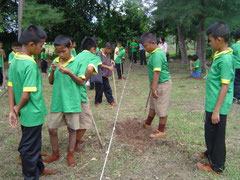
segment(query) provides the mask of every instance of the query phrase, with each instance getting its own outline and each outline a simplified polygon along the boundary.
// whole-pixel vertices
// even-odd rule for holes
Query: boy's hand
[[[59,66],[59,71],[64,74],[70,74],[71,71],[67,68],[63,66]]]
[[[152,97],[154,98],[158,98],[159,96],[158,95],[158,91],[156,89],[152,89]]]
[[[212,124],[218,124],[220,122],[220,118],[219,113],[213,111],[211,119],[212,120]]]
[[[16,128],[18,123],[18,118],[16,114],[14,113],[16,112],[10,112],[9,115],[9,122],[12,128]]]
[[[109,69],[110,71],[114,71],[114,67],[113,66],[109,66]]]
[[[52,63],[51,67],[53,71],[55,71],[57,67],[58,66],[60,66],[56,63]]]
[[[16,105],[13,107],[14,113],[17,115],[15,116],[19,116],[19,110],[20,112],[18,105]]]
[[[115,65],[115,61],[111,59],[111,64]]]

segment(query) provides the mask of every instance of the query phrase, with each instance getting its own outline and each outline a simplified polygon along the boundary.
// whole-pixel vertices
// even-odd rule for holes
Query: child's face
[[[125,53],[128,53],[128,49],[125,49]]]
[[[1,42],[0,44],[0,49],[2,49],[3,48],[3,44]]]
[[[18,46],[13,46],[12,49],[15,53],[20,51],[20,47]]]
[[[91,53],[96,55],[96,48],[92,47],[90,50]]]
[[[69,48],[65,46],[55,46],[55,50],[61,60],[66,61],[68,61],[70,59],[71,55],[71,48]]]
[[[220,50],[219,49],[219,45],[221,42],[221,38],[216,38],[216,40],[213,36],[212,38],[212,35],[208,35],[208,40],[211,47],[214,51]]]
[[[143,42],[143,44],[142,44],[146,52],[147,51],[149,53],[150,53],[154,50],[156,49],[156,43],[154,42],[149,43],[147,42]]]
[[[113,49],[106,48],[105,51],[107,54],[111,54],[113,51]]]
[[[45,41],[45,39],[41,39],[40,42],[39,42],[36,44],[33,42],[28,43],[29,51],[31,54],[36,55],[40,54],[42,50],[42,47]]]

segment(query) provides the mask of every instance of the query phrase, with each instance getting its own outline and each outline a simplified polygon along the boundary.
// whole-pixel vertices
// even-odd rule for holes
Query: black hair
[[[126,50],[129,50],[129,47],[127,46],[126,45],[124,49]]]
[[[23,31],[20,37],[19,42],[19,43],[23,45],[27,45],[28,43],[33,42],[36,44],[40,42],[43,39],[47,39],[47,35],[46,32],[37,26],[33,25],[31,25],[29,26],[23,30]]]
[[[70,47],[71,43],[71,39],[68,37],[63,35],[59,35],[55,38],[54,42],[54,46],[64,46],[68,48]]]
[[[42,52],[45,52],[47,50],[44,48],[43,47]]]
[[[150,43],[154,41],[156,44],[157,42],[156,36],[152,33],[150,32],[147,32],[143,34],[140,39],[140,43],[143,44],[145,42]]]
[[[15,47],[18,46],[20,47],[21,46],[19,42],[18,41],[14,41],[13,43],[12,41],[11,47]]]
[[[228,41],[230,37],[230,31],[226,24],[222,22],[215,22],[215,23],[209,26],[206,32],[206,33],[209,37],[210,34],[213,38],[218,39],[216,38],[221,37],[223,38],[225,42],[229,42]]]
[[[161,35],[160,38],[164,44],[165,41],[165,37]]]
[[[108,41],[105,45],[105,48],[112,49],[114,49],[114,47],[113,43],[109,42]]]
[[[191,59],[195,61],[199,58],[196,54],[192,56]]]
[[[240,39],[240,29],[239,29],[235,32],[235,36],[236,40]]]
[[[86,37],[82,40],[81,45],[81,50],[89,50],[90,52],[91,48],[96,48],[97,46],[97,44],[94,38],[90,37]]]

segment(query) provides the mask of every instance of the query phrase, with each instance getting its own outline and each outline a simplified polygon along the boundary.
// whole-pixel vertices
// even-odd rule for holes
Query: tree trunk
[[[206,62],[206,44],[205,31],[204,26],[205,22],[204,19],[200,21],[200,25],[198,29],[197,42],[197,46],[196,53],[198,56],[201,63],[202,72],[205,72],[206,70],[205,66]]]
[[[19,0],[18,9],[18,41],[20,38],[22,30],[21,25],[23,12],[24,1],[26,0]]]
[[[187,64],[187,58],[188,60],[187,55],[186,47],[185,43],[184,36],[183,32],[182,27],[179,23],[178,25],[178,33],[179,45],[181,53],[181,56],[182,64]]]

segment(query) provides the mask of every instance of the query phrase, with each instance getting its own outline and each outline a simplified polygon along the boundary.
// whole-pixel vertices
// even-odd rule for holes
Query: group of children
[[[21,48],[19,52],[15,54],[11,61],[9,69],[9,80],[8,84],[9,106],[10,110],[9,117],[10,124],[13,128],[17,126],[18,119],[20,119],[22,134],[19,150],[22,161],[22,170],[25,179],[37,178],[41,175],[51,174],[55,174],[56,171],[45,169],[43,162],[50,163],[59,159],[60,155],[58,144],[58,127],[67,126],[69,134],[69,139],[67,161],[69,166],[75,166],[74,152],[83,152],[79,145],[86,130],[91,127],[92,117],[85,84],[92,74],[97,74],[100,70],[102,74],[102,83],[95,83],[96,92],[95,101],[97,107],[102,101],[102,94],[104,92],[110,105],[115,105],[108,79],[114,69],[113,64],[116,63],[118,73],[121,79],[120,66],[128,51],[128,47],[118,52],[115,62],[110,59],[110,55],[113,51],[114,47],[112,43],[107,42],[104,48],[100,50],[96,56],[97,44],[93,37],[85,37],[81,44],[82,52],[74,57],[71,53],[73,44],[70,38],[62,35],[56,36],[54,44],[58,57],[54,59],[48,72],[49,83],[53,85],[52,101],[51,106],[48,127],[52,149],[52,155],[43,160],[41,154],[41,132],[47,111],[44,101],[42,91],[42,87],[41,74],[35,61],[31,56],[39,54],[47,37],[46,33],[37,26],[31,25],[23,31],[19,41]],[[232,49],[228,48],[228,42],[230,35],[230,31],[224,23],[218,22],[213,24],[208,28],[207,33],[210,44],[215,53],[212,65],[207,76],[206,87],[205,112],[205,139],[207,150],[201,154],[197,154],[198,157],[208,159],[208,163],[205,164],[197,163],[197,167],[201,170],[217,173],[223,172],[225,165],[226,150],[225,147],[225,137],[226,121],[233,99],[233,89],[235,70],[239,70],[238,66],[234,65],[239,63],[239,59],[234,58]],[[172,82],[165,53],[158,47],[156,36],[150,32],[142,34],[140,41],[144,48],[150,55],[148,65],[148,70],[151,93],[149,114],[143,125],[144,128],[150,128],[156,114],[159,118],[159,128],[150,134],[150,138],[158,138],[167,136],[165,129],[168,117],[168,109]],[[194,70],[200,67],[197,57],[193,57],[194,63]],[[234,53],[239,53],[235,49]],[[237,48],[234,44],[233,48]]]

